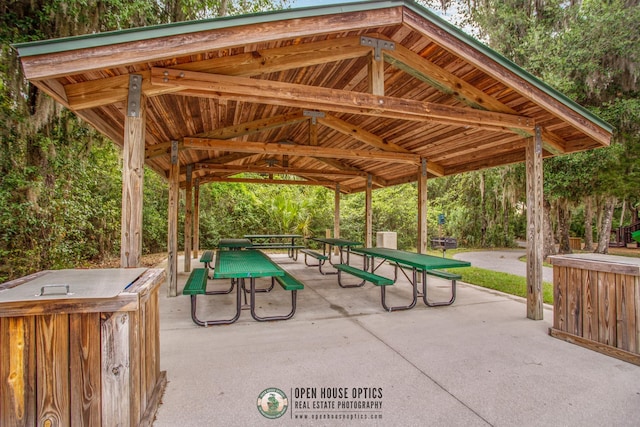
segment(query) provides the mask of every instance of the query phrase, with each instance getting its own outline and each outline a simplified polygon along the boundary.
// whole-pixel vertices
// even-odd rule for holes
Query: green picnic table
[[[333,247],[337,247],[339,251],[340,257],[340,264],[343,264],[345,261],[348,265],[349,259],[350,249],[357,246],[361,246],[363,242],[354,241],[338,238],[327,238],[317,237],[311,239],[323,244],[323,254],[329,257],[329,262],[333,265],[331,258],[331,254]],[[343,254],[346,250],[346,260],[343,259]]]
[[[286,249],[289,257],[296,261],[297,261],[298,252],[299,248],[304,250],[305,246],[300,244],[296,244],[296,239],[301,239],[305,236],[298,234],[254,234],[250,235],[244,235],[244,238],[250,240],[254,249]]]
[[[218,249],[238,250],[253,247],[252,243],[249,239],[243,238],[224,238],[219,241],[218,245]]]
[[[418,296],[422,297],[425,304],[430,307],[454,304],[456,294],[456,281],[460,276],[440,270],[471,266],[469,262],[429,255],[388,248],[353,248],[352,252],[365,256],[365,271],[371,269],[370,274],[374,274],[376,270],[385,260],[394,263],[395,275],[393,282],[397,280],[398,267],[413,286],[413,300],[410,305],[399,307],[387,307],[385,301],[385,287],[381,285],[382,302],[384,308],[390,311],[412,308],[415,304]],[[428,300],[427,291],[427,275],[435,276],[446,279],[451,280],[451,297],[448,301],[438,302],[432,302]],[[418,274],[421,274],[422,284],[422,293],[417,292]],[[404,272],[405,268],[410,269],[412,273],[410,278]],[[375,258],[383,259],[376,267]],[[370,257],[370,268],[367,261]]]
[[[236,295],[236,311],[234,317],[227,319],[201,320],[197,317],[196,308],[196,295],[212,295],[216,293],[206,291],[206,279],[203,286],[197,289],[189,289],[185,286],[184,294],[191,295],[191,312],[194,323],[203,326],[230,324],[236,322],[239,318],[243,307],[242,302],[242,294],[247,292],[246,279],[249,279],[250,302],[249,307],[253,318],[258,321],[277,320],[285,320],[292,317],[296,309],[296,291],[303,289],[303,285],[275,263],[266,255],[258,250],[219,250],[217,254],[213,279],[231,279],[233,289],[233,283],[237,280]],[[257,314],[256,307],[256,279],[262,277],[272,277],[271,291],[275,279],[286,290],[291,292],[291,310],[287,315],[267,316],[263,317]]]

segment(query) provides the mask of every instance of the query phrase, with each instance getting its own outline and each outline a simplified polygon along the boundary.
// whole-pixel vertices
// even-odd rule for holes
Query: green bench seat
[[[212,250],[205,250],[200,259],[200,262],[204,263],[205,267],[211,269],[211,265],[213,261],[214,255],[214,251]]]
[[[322,254],[313,250],[305,248],[299,251],[305,254],[305,263],[306,261],[306,255],[310,256],[319,260],[325,261],[329,259],[330,258],[326,255]]]
[[[276,277],[277,282],[286,290],[289,291],[300,290],[304,289],[303,283],[285,271],[285,275]]]
[[[345,272],[352,275],[360,278],[364,280],[372,283],[378,286],[386,286],[394,284],[394,280],[381,276],[371,273],[367,271],[356,268],[346,264],[337,264],[333,267],[341,272]]]
[[[316,266],[319,268],[319,272],[323,275],[332,274],[337,274],[337,272],[325,272],[321,269],[327,260],[330,260],[329,256],[318,252],[311,249],[306,248],[299,251],[305,254],[305,265],[313,267]],[[318,260],[317,264],[310,264],[308,261],[308,256],[309,256]]]
[[[446,271],[438,270],[428,270],[425,272],[429,275],[453,281],[459,280],[463,277],[461,275],[452,273]]]
[[[183,289],[183,295],[192,295],[205,294],[207,285],[208,275],[208,270],[205,268],[196,268],[192,270]]]

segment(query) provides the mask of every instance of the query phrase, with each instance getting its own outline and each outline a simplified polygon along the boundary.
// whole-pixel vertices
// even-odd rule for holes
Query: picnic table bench
[[[330,257],[323,253],[318,252],[308,248],[306,248],[299,251],[305,255],[305,265],[313,267],[313,266],[317,266],[319,268],[319,272],[324,275],[331,274],[337,274],[337,272],[323,272],[322,268],[326,261],[330,259]],[[317,264],[311,264],[307,261],[309,256],[318,260]]]

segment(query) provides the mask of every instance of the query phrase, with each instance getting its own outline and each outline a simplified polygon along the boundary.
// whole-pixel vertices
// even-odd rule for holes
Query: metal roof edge
[[[538,89],[557,100],[569,108],[575,111],[610,133],[613,133],[613,126],[597,116],[593,113],[575,101],[547,84],[502,55],[478,40],[416,2],[412,0],[404,0],[405,6],[420,15],[451,35],[476,49],[486,56],[503,66]]]
[[[250,14],[220,17],[200,20],[178,22],[141,27],[53,39],[12,44],[11,46],[18,51],[20,57],[24,57],[68,51],[159,38],[246,25],[326,15],[381,9],[405,5],[405,0],[375,0],[346,3],[277,10]]]

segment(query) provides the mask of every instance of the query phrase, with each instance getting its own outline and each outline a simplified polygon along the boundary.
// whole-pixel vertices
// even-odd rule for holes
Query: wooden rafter
[[[567,108],[557,98],[545,91],[532,89],[531,85],[523,79],[516,76],[503,65],[476,48],[456,37],[452,37],[446,32],[423,19],[415,12],[405,9],[403,13],[403,20],[405,24],[428,37],[443,48],[461,57],[474,66],[502,82],[506,85],[544,108],[548,111],[568,122],[600,143],[605,146],[609,145],[611,136],[607,130],[598,126],[575,110]],[[532,133],[532,129],[527,130]]]
[[[360,127],[349,123],[332,115],[326,114],[324,118],[318,118],[318,122],[337,131],[350,136],[357,140],[365,143],[371,146],[384,151],[402,153],[411,153],[411,151],[405,149],[396,144],[389,142],[378,136]],[[434,163],[429,166],[429,172],[436,176],[440,176],[444,175],[444,169],[439,165]]]
[[[216,75],[205,73],[173,70],[166,68],[152,68],[152,84],[177,88],[179,93],[191,96],[211,97],[215,98],[226,97],[237,100],[303,108],[315,109],[409,120],[426,120],[460,126],[469,126],[508,132],[513,128],[531,131],[535,124],[533,119],[524,116],[504,114],[419,101],[303,85],[231,76]]]
[[[195,166],[199,169],[202,169],[213,172],[242,173],[262,173],[299,175],[324,177],[322,176],[341,177],[365,177],[368,175],[364,172],[356,171],[340,171],[320,169],[287,168],[279,167],[263,167],[252,165],[214,165],[206,163],[199,163]]]
[[[303,145],[275,143],[268,143],[258,142],[225,140],[206,138],[193,138],[189,137],[184,139],[184,149],[213,150],[250,153],[261,154],[289,155],[313,157],[340,158],[344,159],[359,160],[365,159],[391,163],[419,164],[420,156],[408,153],[392,153],[380,151],[366,150],[354,150]]]
[[[428,84],[444,93],[449,94],[470,107],[485,110],[510,114],[518,114],[516,111],[462,79],[397,43],[394,50],[384,51],[385,61],[415,78]],[[559,154],[565,152],[566,141],[549,131],[545,131],[544,136],[545,148]],[[532,132],[514,130],[524,137],[533,136]]]

